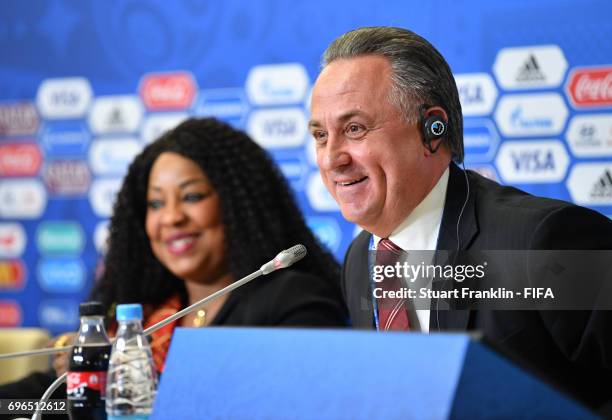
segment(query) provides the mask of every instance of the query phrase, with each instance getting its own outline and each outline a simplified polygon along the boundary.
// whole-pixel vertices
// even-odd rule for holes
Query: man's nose
[[[318,151],[318,162],[321,169],[326,170],[332,170],[340,168],[351,163],[351,157],[342,141],[336,137],[330,137],[325,146]]]

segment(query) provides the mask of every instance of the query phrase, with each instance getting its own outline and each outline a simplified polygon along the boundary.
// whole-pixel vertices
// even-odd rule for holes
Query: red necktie
[[[401,298],[391,298],[385,296],[377,299],[378,312],[379,318],[379,326],[380,330],[386,331],[390,330],[403,331],[409,330],[409,324],[406,300]],[[376,254],[376,265],[389,265],[394,266],[399,259],[402,250],[394,243],[388,239],[382,238],[378,244]],[[384,291],[400,291],[402,284],[401,279],[396,276],[391,277],[385,277],[378,285]]]

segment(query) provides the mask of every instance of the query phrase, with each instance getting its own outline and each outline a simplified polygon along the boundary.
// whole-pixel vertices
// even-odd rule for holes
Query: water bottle
[[[104,306],[98,302],[86,302],[79,305],[80,325],[78,334],[69,356],[69,364],[66,381],[67,385],[67,391],[68,413],[71,420],[88,419],[102,420],[106,419],[105,406],[105,397],[107,373],[111,348],[111,344],[105,330],[103,322]]]
[[[156,393],[157,377],[148,340],[143,333],[142,321],[142,308],[140,304],[123,304],[116,307],[116,315],[118,326],[116,340],[113,345],[110,359],[106,392],[106,412],[109,420],[118,419],[148,419],[152,409]]]

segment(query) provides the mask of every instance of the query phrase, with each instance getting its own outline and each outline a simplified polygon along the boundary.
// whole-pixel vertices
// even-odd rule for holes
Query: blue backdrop
[[[0,11],[0,326],[41,325],[55,332],[76,328],[78,303],[90,289],[103,243],[114,196],[129,161],[145,144],[189,115],[215,115],[247,131],[271,152],[290,181],[311,227],[340,260],[355,233],[355,227],[343,220],[319,179],[313,156],[313,144],[306,130],[310,90],[318,72],[319,54],[339,34],[359,26],[388,25],[407,27],[429,39],[448,60],[456,76],[465,113],[466,164],[488,176],[536,194],[577,202],[608,215],[612,214],[612,5],[607,1],[365,1],[223,1],[183,0],[167,1],[117,0],[95,1],[65,0],[25,1],[2,1]]]

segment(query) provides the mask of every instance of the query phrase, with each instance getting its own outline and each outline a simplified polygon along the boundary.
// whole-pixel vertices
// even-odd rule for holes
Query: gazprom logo
[[[95,214],[100,217],[111,217],[113,206],[118,192],[121,186],[121,178],[114,178],[112,179],[98,179],[93,182],[89,191],[89,197],[90,203]]]
[[[553,135],[559,134],[563,129],[568,116],[568,110],[561,96],[555,93],[547,93],[543,94],[519,95],[510,95],[502,97],[495,113],[495,118],[499,128],[503,135],[511,137]]]
[[[147,144],[152,142],[167,131],[175,127],[182,122],[190,117],[190,115],[186,113],[181,112],[179,113],[164,113],[150,114],[143,123],[142,132],[142,138]]]
[[[332,217],[322,217],[314,216],[307,219],[307,225],[313,232],[318,239],[333,253],[337,251],[341,242],[341,230],[336,219]]]
[[[110,217],[113,212],[113,206],[121,185],[121,179],[117,178],[111,179],[98,179],[93,182],[89,191],[89,201],[94,212],[99,217]]]
[[[84,287],[86,278],[84,265],[80,259],[70,258],[41,259],[38,266],[38,278],[41,288],[47,292],[56,293],[72,293],[81,291]]]
[[[89,164],[93,171],[97,175],[124,175],[129,165],[137,154],[141,151],[142,147],[140,143],[135,139],[131,138],[120,139],[98,140],[92,143],[89,153]]]
[[[81,253],[84,247],[85,238],[80,224],[76,222],[64,221],[45,221],[39,227],[37,233],[37,246],[41,254],[77,254]]]
[[[300,103],[304,100],[309,84],[309,80],[308,75],[303,65],[298,63],[287,63],[289,64],[265,65],[257,66],[252,69],[247,77],[246,86],[248,96],[251,102],[256,105],[274,105]]]
[[[254,111],[250,116],[248,124],[248,132],[263,148],[278,148],[297,147],[303,144],[307,136],[307,122],[304,110],[300,108],[296,107],[294,108],[270,109]]]

